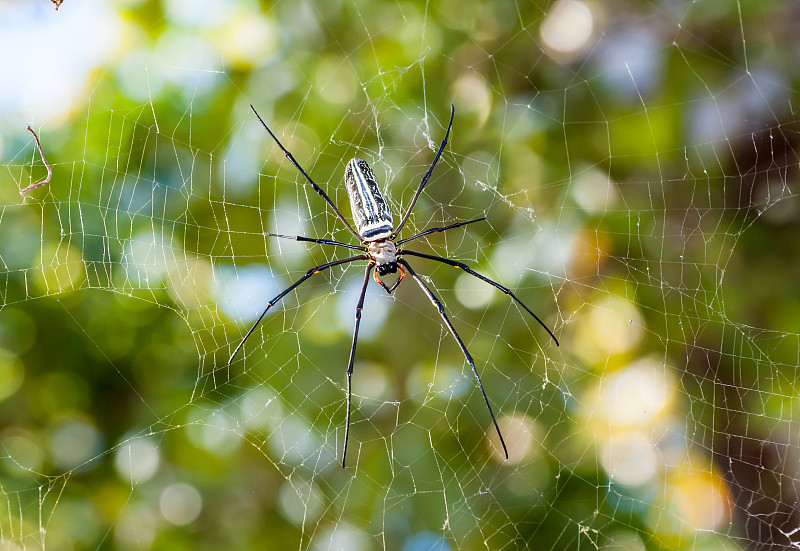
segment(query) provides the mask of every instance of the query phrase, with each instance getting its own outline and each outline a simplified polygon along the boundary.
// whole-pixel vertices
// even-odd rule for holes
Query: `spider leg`
[[[473,359],[446,314],[443,305],[439,300],[414,271],[406,261],[399,259],[398,263],[403,265],[437,309],[446,325],[457,342],[468,363],[471,367],[488,409],[493,423],[503,448],[506,460],[508,457],[508,451],[484,388]]]
[[[227,364],[230,365],[239,351],[241,350],[247,340],[260,323],[269,310],[283,298],[287,294],[297,287],[310,277],[324,270],[340,264],[348,263],[357,260],[367,260],[370,258],[366,255],[357,255],[345,259],[337,260],[320,265],[308,270],[304,276],[299,279],[271,300],[269,302],[267,306],[233,352]]]
[[[263,233],[264,236],[276,237],[284,239],[299,241],[333,245],[344,247],[355,250],[366,252],[368,248],[361,246],[357,246],[341,242],[331,240],[311,238],[302,236],[294,236],[272,233]]]
[[[412,236],[396,242],[395,245],[398,246],[432,233],[441,232],[469,224],[486,220],[486,217],[479,218],[463,222],[454,223],[444,227],[439,227],[431,228]]]
[[[295,159],[291,153],[285,148],[266,124],[251,103],[250,107],[258,119],[273,139],[281,149],[286,157],[291,161],[298,170],[312,186],[315,191],[326,201],[340,220],[344,223],[346,227],[358,240],[362,239],[359,235],[347,221],[342,214],[329,197],[311,178],[303,169]]]
[[[368,263],[359,300],[356,307],[355,316],[355,324],[352,344],[347,371],[347,394],[346,421],[343,456],[342,457],[342,467],[345,468],[346,456],[350,425],[351,405],[352,390],[351,381],[358,335],[365,296],[370,275],[373,268],[373,263]]]
[[[400,232],[407,221],[413,209],[418,198],[429,179],[435,166],[439,160],[443,150],[448,141],[450,131],[452,126],[454,115],[454,107],[451,103],[451,112],[448,127],[444,138],[431,165],[425,175],[422,179],[404,216],[398,227],[392,232],[392,237],[396,237]]]
[[[559,345],[558,341],[554,334],[540,318],[535,314],[519,299],[509,289],[490,279],[474,271],[465,264],[445,258],[439,256],[426,254],[407,250],[398,251],[397,255],[410,255],[422,258],[433,260],[459,268],[472,275],[499,289],[512,298],[530,314],[548,333],[557,345]]]

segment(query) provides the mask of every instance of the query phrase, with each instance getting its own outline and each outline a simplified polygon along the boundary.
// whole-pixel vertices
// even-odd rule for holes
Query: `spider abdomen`
[[[393,225],[392,214],[381,192],[373,171],[367,162],[362,159],[354,158],[348,162],[345,172],[345,184],[350,201],[353,218],[357,231],[363,240],[368,242],[390,238],[393,232]]]

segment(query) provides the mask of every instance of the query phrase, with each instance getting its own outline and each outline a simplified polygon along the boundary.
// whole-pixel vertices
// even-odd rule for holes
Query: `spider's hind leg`
[[[342,462],[342,467],[345,468],[346,464],[346,457],[350,423],[352,390],[351,379],[352,375],[358,335],[367,286],[369,279],[369,275],[373,268],[373,263],[368,263],[359,299],[355,313],[355,322],[353,340],[347,370],[347,395],[346,418],[345,435]]]
[[[407,262],[403,260],[398,260],[409,272],[411,276],[418,284],[434,306],[436,307],[442,318],[445,324],[457,342],[465,358],[470,365],[486,404],[504,452],[505,458],[508,459],[508,451],[486,393],[472,357],[445,312],[443,304],[441,302],[415,272]]]
[[[531,315],[547,332],[558,347],[559,343],[558,340],[550,328],[509,289],[471,269],[466,264],[442,257],[408,250],[400,250],[397,255],[409,255],[417,257],[437,261],[461,269],[467,273],[491,285],[500,290],[509,296]]]

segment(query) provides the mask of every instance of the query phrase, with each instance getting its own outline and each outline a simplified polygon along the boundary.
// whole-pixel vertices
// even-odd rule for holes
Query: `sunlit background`
[[[797,200],[800,8],[794,1],[442,1],[64,0],[57,12],[50,0],[0,0],[0,550],[297,548],[334,550],[577,549],[673,550],[791,549],[800,545],[800,458],[798,229],[800,212]],[[271,298],[316,265],[350,255],[343,249],[266,237],[267,231],[351,242],[347,231],[274,144],[250,110],[250,104],[349,217],[342,177],[347,160],[358,155],[373,165],[398,222],[445,133],[451,103],[456,108],[451,140],[403,235],[484,216],[488,220],[416,241],[408,248],[460,260],[509,287],[555,332],[558,347],[533,318],[500,291],[459,270],[416,258],[412,264],[441,300],[472,354],[508,447],[506,460],[472,372],[436,311],[409,276],[391,297],[373,283],[367,295],[353,378],[353,413],[346,469],[342,469],[347,363],[364,263],[331,269],[284,297],[229,367],[228,357]],[[46,178],[47,170],[28,125],[36,131],[54,175],[48,184],[21,195],[19,191]]]

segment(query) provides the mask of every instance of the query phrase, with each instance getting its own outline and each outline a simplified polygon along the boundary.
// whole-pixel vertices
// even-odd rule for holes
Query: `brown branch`
[[[34,136],[39,151],[47,170],[47,176],[46,178],[23,189],[19,192],[21,196],[27,192],[45,185],[50,182],[52,175],[52,168],[46,159],[43,152],[39,138],[35,131],[29,126],[26,127]]]
[[[56,11],[57,11],[59,7],[63,2],[63,0],[51,0],[51,1],[55,6]]]

